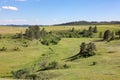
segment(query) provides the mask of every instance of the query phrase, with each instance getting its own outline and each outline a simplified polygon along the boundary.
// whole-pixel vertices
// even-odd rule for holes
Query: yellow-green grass
[[[120,29],[120,25],[118,24],[119,25],[81,25],[75,26],[77,25],[73,26],[44,26],[45,30],[49,32],[50,31],[54,31],[67,30],[72,30],[70,29],[75,28],[76,30],[80,30],[87,29],[91,26],[93,26],[91,27],[97,26],[99,32],[103,31],[108,29],[111,30],[115,31]],[[22,32],[26,32],[25,31],[27,27],[19,27],[5,26],[0,26],[0,34],[13,34]],[[42,26],[41,28],[43,28]]]
[[[36,41],[30,42],[30,46],[27,48],[25,48],[21,47],[21,51],[10,51],[12,48],[13,47],[19,44],[20,47],[20,45],[19,43],[13,44],[8,43],[6,44],[11,45],[8,47],[9,51],[4,52],[0,52],[0,76],[9,76],[11,71],[14,70],[28,66],[39,58],[43,53],[46,54],[49,52],[49,47],[51,47],[54,51],[55,52],[49,60],[50,61],[54,61],[54,60],[59,62],[59,64],[67,64],[72,67],[68,68],[70,69],[61,69],[45,71],[48,73],[57,74],[58,76],[53,78],[53,80],[91,80],[112,80],[119,80],[120,78],[120,51],[119,51],[120,49],[119,44],[120,46],[120,42],[119,40],[113,41],[109,43],[105,42],[95,42],[95,43],[97,46],[97,52],[96,50],[97,55],[89,58],[83,59],[79,59],[73,62],[66,62],[63,60],[61,59],[64,59],[73,55],[79,52],[79,47],[81,42],[87,42],[87,43],[92,41],[99,40],[98,38],[74,38],[68,39],[70,38],[63,38],[58,45],[44,46],[37,42]],[[95,60],[97,63],[97,65],[93,66],[88,66],[94,62]],[[115,52],[113,53],[107,53],[111,51]],[[0,43],[2,44],[0,45],[4,44],[6,43]]]
[[[21,27],[17,27],[7,26],[0,26],[0,34],[13,34],[17,33],[24,32],[26,28]]]
[[[50,52],[49,48],[52,48],[54,52],[48,60],[50,61],[54,61],[54,60],[59,62],[59,64],[66,64],[70,66],[70,68],[66,69],[60,69],[44,71],[47,73],[53,74],[57,74],[50,80],[120,80],[120,40],[117,40],[109,42],[98,42],[95,40],[100,40],[100,38],[64,38],[60,41],[58,45],[54,45],[46,46],[43,45],[39,42],[35,40],[33,41],[29,41],[29,46],[27,47],[22,47],[22,43],[20,40],[12,39],[8,39],[4,38],[6,39],[0,39],[0,48],[4,46],[5,47],[7,47],[7,51],[0,51],[0,76],[2,77],[12,75],[9,73],[13,70],[17,70],[18,69],[27,67],[29,68],[33,67],[30,65],[35,63],[35,61],[38,61],[42,53],[43,54],[47,54]],[[92,57],[83,59],[83,58],[76,60],[72,62],[65,62],[65,60],[62,60],[68,57],[72,56],[78,53],[80,49],[80,45],[82,42],[86,42],[87,43],[91,42],[95,42],[95,43],[97,47],[96,55]],[[103,31],[107,29],[114,30],[114,31],[120,29],[119,25],[99,25],[98,27],[100,31]],[[67,27],[59,26],[55,27],[46,27],[47,32],[48,31],[55,30],[65,30],[65,28],[67,28],[66,30],[70,29],[74,26]],[[11,50],[15,47],[18,47],[22,50],[18,51],[15,51]],[[75,29],[82,29],[86,28],[86,30],[89,26],[81,27],[75,27]],[[90,66],[94,61],[98,63],[94,66]],[[113,52],[114,53],[109,53],[109,52]]]

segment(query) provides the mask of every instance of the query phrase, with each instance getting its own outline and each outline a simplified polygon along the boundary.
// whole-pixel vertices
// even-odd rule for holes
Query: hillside
[[[84,37],[78,38],[62,38],[60,42],[56,45],[50,45],[48,46],[41,44],[42,43],[38,40],[32,40],[23,39],[22,41],[19,39],[12,39],[8,37],[0,39],[0,48],[5,47],[8,49],[5,51],[0,51],[0,77],[11,78],[12,76],[11,71],[15,71],[19,69],[24,69],[32,70],[34,66],[34,70],[33,72],[38,70],[40,67],[40,62],[44,61],[44,60],[48,62],[57,61],[60,68],[57,69],[47,70],[40,72],[36,72],[36,74],[42,75],[43,72],[45,75],[41,77],[45,77],[48,76],[50,80],[120,80],[120,40],[116,40],[109,42],[104,41],[100,41],[101,39],[102,38],[98,38],[99,32],[104,32],[107,29],[114,31],[120,30],[120,29],[119,25],[97,25],[98,31],[98,33],[95,34],[93,38],[88,38]],[[96,55],[91,57],[85,58],[80,58],[74,61],[69,61],[67,62],[63,59],[65,59],[76,54],[80,51],[80,44],[83,42],[87,42],[85,43],[93,42],[95,43],[97,48]],[[45,29],[47,32],[52,31],[58,31],[69,30],[73,28],[74,27],[76,31],[77,30],[81,30],[88,29],[89,27],[89,25],[78,25],[80,26],[57,26],[45,27]],[[6,27],[0,27],[0,34],[3,34],[3,36],[10,36],[7,34],[11,34],[20,33],[22,30],[23,34],[26,28]],[[63,65],[66,64],[70,67],[68,68],[61,68],[62,64]],[[28,47],[24,47],[23,45],[25,41],[26,43],[27,41]],[[17,47],[21,50],[17,51],[12,50],[16,47]],[[97,63],[95,65],[91,65],[95,62]],[[47,58],[43,56],[48,55]]]
[[[101,22],[95,21],[90,21],[92,22],[88,21],[76,21],[72,22],[65,23],[59,24],[55,24],[59,26],[60,25],[109,25],[114,24],[112,25],[116,24],[120,24],[120,21],[99,21]]]

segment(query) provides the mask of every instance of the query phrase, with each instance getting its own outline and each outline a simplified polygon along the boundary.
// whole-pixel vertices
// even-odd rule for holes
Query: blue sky
[[[119,20],[120,22],[120,0],[0,0],[0,24],[35,24],[33,25],[42,24],[56,24],[68,22],[75,21],[83,20],[90,21],[115,21]]]

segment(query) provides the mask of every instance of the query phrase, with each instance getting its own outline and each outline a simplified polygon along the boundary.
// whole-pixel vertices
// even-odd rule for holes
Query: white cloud
[[[28,0],[14,0],[16,1],[23,2]]]
[[[13,6],[2,6],[2,9],[4,9],[16,11],[18,10],[18,8]]]

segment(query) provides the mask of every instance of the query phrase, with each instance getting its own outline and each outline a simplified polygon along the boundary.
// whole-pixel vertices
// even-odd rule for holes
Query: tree
[[[93,33],[93,28],[90,26],[88,30],[88,37],[92,37]]]
[[[83,42],[80,47],[80,52],[79,53],[81,57],[87,57],[95,55],[95,52],[94,52],[96,49],[96,47],[94,43],[89,43],[87,44]]]
[[[110,41],[111,37],[111,31],[110,30],[106,30],[104,33],[103,39],[107,41]]]
[[[85,52],[86,52],[86,43],[84,41],[82,44],[81,42],[80,48],[80,52],[81,54]]]
[[[93,28],[90,26],[88,30],[89,32],[93,32]]]
[[[93,32],[96,33],[98,32],[97,29],[96,25],[93,29]]]

